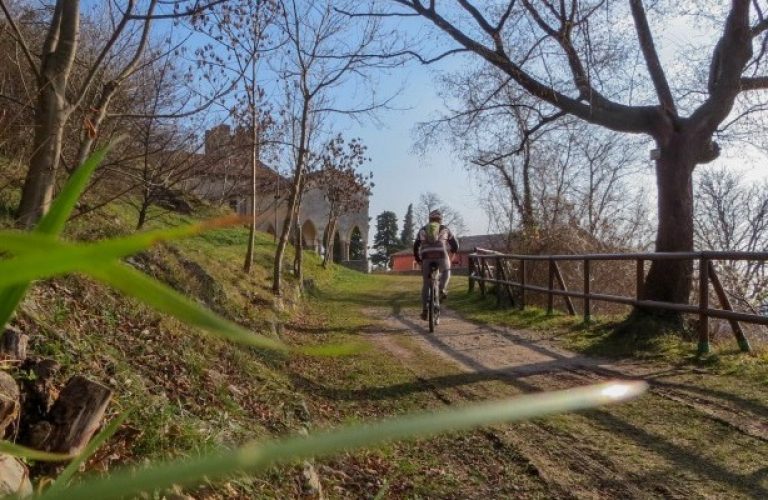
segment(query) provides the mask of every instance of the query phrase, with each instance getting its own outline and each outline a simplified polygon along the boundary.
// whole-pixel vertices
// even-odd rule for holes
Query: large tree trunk
[[[56,173],[58,168],[62,145],[63,132],[67,117],[63,95],[59,95],[56,90],[50,87],[44,87],[40,92],[35,113],[35,122],[32,155],[28,172],[25,179],[17,215],[18,221],[23,227],[30,228],[40,219],[48,209],[52,200]]]
[[[48,209],[52,199],[56,173],[61,152],[63,130],[71,110],[67,101],[66,93],[70,72],[74,62],[79,40],[79,0],[57,0],[51,22],[42,49],[42,59],[37,80],[37,101],[34,120],[35,128],[33,143],[33,152],[24,185],[17,215],[20,224],[26,227],[32,227]]]
[[[658,225],[655,252],[693,252],[693,199],[692,174],[696,164],[696,157],[690,139],[680,137],[661,150],[660,158],[656,161],[656,172],[658,192]],[[692,279],[692,261],[659,260],[652,262],[641,295],[643,299],[687,304],[689,302]],[[680,314],[660,313],[664,316],[674,320],[680,320]]]

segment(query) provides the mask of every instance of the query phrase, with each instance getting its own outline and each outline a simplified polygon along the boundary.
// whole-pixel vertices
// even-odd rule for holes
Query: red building
[[[458,255],[454,258],[453,269],[464,269],[468,268],[468,258],[469,254],[474,253],[476,248],[480,248],[502,252],[507,251],[509,247],[509,236],[504,234],[497,234],[493,235],[480,235],[461,237],[458,238],[459,244],[459,250]],[[412,249],[409,248],[391,255],[391,270],[395,272],[403,272],[419,270],[420,266],[414,261]]]

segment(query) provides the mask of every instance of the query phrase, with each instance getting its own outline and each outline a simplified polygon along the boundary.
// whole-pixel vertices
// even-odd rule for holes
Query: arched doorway
[[[338,231],[334,234],[333,253],[333,260],[335,263],[339,263],[343,261],[343,248],[341,240]]]
[[[350,234],[349,241],[349,259],[352,261],[359,261],[365,259],[365,243],[364,245],[362,234],[359,227],[355,226]]]
[[[307,219],[302,226],[302,231],[303,245],[305,249],[317,251],[317,231],[312,221]]]

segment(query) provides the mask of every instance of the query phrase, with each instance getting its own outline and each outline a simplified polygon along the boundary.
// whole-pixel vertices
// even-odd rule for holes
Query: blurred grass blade
[[[35,228],[35,232],[56,236],[60,234],[77,201],[85,189],[93,173],[115,143],[120,139],[91,154],[85,162],[73,172],[62,190],[54,201],[49,211],[43,217]],[[4,329],[12,317],[14,312],[26,293],[30,283],[22,283],[0,290],[0,329]]]
[[[360,425],[262,444],[252,444],[234,451],[209,455],[194,459],[161,464],[146,469],[117,472],[109,477],[91,480],[68,489],[42,495],[44,499],[96,498],[101,499],[116,499],[167,488],[173,485],[191,485],[206,481],[219,479],[238,473],[263,469],[274,464],[327,455],[396,440],[422,438],[448,431],[463,430],[496,423],[507,422],[596,407],[601,405],[623,401],[639,396],[648,387],[642,382],[614,382],[562,391],[523,396],[516,399],[479,404],[462,409],[414,415],[364,425]]]
[[[0,453],[31,460],[51,462],[59,462],[69,460],[73,458],[72,455],[47,452],[25,447],[8,441],[4,441],[0,440]]]
[[[0,250],[22,255],[12,259],[0,261],[0,287],[7,287],[17,284],[24,284],[36,279],[47,278],[72,272],[81,272],[88,268],[113,261],[142,251],[159,242],[193,236],[213,226],[219,226],[223,223],[219,220],[204,223],[148,232],[86,244],[66,244],[51,236],[13,231],[0,231]]]
[[[278,341],[259,335],[221,317],[165,285],[124,264],[113,262],[105,265],[94,266],[84,270],[86,274],[111,286],[116,289],[141,301],[158,311],[168,314],[186,323],[200,328],[220,338],[265,349],[287,351],[288,347]]]
[[[128,415],[128,412],[115,418],[90,441],[84,450],[71,461],[67,466],[58,476],[53,484],[47,491],[52,494],[64,489],[78,471],[81,465],[87,461],[108,439],[112,437],[126,419]]]

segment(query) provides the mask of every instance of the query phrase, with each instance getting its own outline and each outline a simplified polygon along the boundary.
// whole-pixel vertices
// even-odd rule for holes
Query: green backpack
[[[440,224],[436,222],[433,222],[428,224],[425,228],[426,238],[428,243],[433,244],[437,242],[439,237],[440,231]]]

